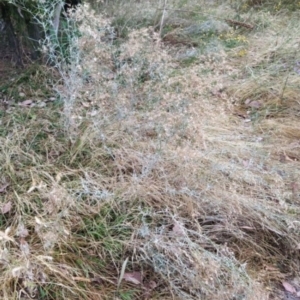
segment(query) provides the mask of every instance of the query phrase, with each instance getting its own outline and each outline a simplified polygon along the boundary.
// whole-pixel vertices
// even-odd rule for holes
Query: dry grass
[[[281,287],[281,281],[289,281],[298,291],[299,245],[299,107],[298,41],[299,23],[298,12],[273,14],[259,12],[240,15],[242,19],[258,26],[252,31],[240,27],[223,36],[218,33],[200,37],[205,44],[193,49],[193,59],[182,60],[182,55],[190,55],[191,48],[166,44],[153,25],[134,23],[125,38],[114,42],[106,37],[115,30],[110,26],[115,20],[89,14],[79,29],[84,33],[80,41],[81,63],[65,74],[64,83],[55,86],[63,102],[54,103],[44,108],[14,108],[1,112],[0,153],[0,196],[2,213],[0,217],[0,278],[2,299],[284,299],[288,294]],[[210,4],[205,11],[195,7],[207,15],[230,18],[234,10],[231,6]],[[152,21],[157,2],[136,5],[131,17],[148,15]],[[191,14],[183,15],[196,4],[188,1],[185,5],[179,2],[168,2],[169,8],[179,7],[180,19],[190,21]],[[134,271],[142,273],[143,279],[139,284],[118,280]],[[195,17],[197,22],[206,22],[201,18]]]

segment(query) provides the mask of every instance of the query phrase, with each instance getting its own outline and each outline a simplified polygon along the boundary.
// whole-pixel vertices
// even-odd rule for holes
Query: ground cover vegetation
[[[43,9],[44,2],[31,2],[32,8],[23,1],[0,1],[12,5],[14,13],[35,17],[35,24],[42,30],[41,39],[29,52],[37,51],[40,59],[30,56],[20,34],[16,40],[20,45],[15,55],[1,57],[0,64],[0,299],[11,299],[288,299],[300,299],[299,261],[300,241],[300,162],[299,100],[300,90],[300,1],[209,1],[200,0],[98,1],[81,5],[67,16],[62,12],[58,23],[53,22],[53,13],[60,1]],[[11,16],[11,23],[15,29],[18,21]]]

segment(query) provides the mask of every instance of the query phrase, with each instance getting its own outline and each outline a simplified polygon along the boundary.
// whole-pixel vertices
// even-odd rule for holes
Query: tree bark
[[[11,5],[2,2],[1,4],[0,2],[0,9],[3,21],[4,21],[5,25],[6,33],[10,49],[13,49],[14,54],[14,58],[16,62],[17,66],[21,67],[25,66],[23,64],[22,53],[19,39],[15,31],[12,21],[12,17],[13,9]]]

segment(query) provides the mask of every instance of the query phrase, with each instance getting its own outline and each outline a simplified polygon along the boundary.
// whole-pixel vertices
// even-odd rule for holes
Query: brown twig
[[[237,21],[229,19],[225,19],[225,21],[232,25],[235,25],[247,28],[252,30],[252,28],[253,30],[255,26],[251,24],[247,24],[247,23]]]

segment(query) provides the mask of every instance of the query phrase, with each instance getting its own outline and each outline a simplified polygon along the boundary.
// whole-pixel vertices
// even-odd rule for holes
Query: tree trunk
[[[28,17],[26,19],[26,24],[28,33],[28,37],[30,46],[30,55],[32,60],[36,60],[40,58],[41,56],[40,49],[40,40],[44,38],[44,36],[43,32],[41,28],[32,18]]]
[[[1,15],[5,25],[6,34],[9,46],[9,48],[13,50],[14,58],[15,61],[18,67],[23,67],[22,53],[18,36],[16,34],[12,21],[12,12],[13,14],[12,6],[8,4],[4,3],[0,3],[0,9]]]

